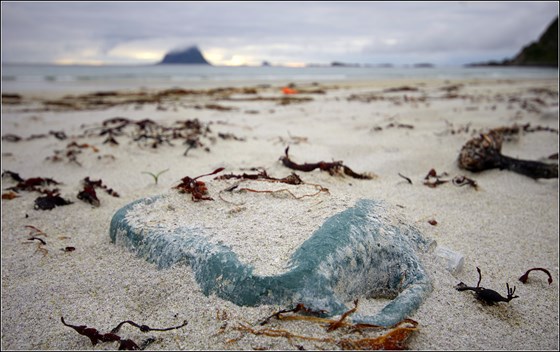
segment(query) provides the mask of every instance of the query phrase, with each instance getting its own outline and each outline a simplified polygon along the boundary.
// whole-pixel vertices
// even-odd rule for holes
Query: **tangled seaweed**
[[[341,161],[329,162],[322,161],[315,163],[310,163],[298,164],[294,162],[290,159],[288,154],[289,146],[285,150],[285,155],[280,158],[284,166],[296,170],[305,172],[309,172],[319,168],[322,171],[327,171],[331,176],[338,175],[347,175],[354,178],[359,179],[373,179],[375,176],[369,173],[359,174],[355,172],[347,166]]]
[[[418,323],[411,319],[405,319],[398,323],[388,328],[388,332],[380,336],[374,337],[363,337],[363,335],[366,331],[385,329],[382,327],[369,324],[351,324],[346,321],[349,316],[357,311],[358,307],[358,300],[354,300],[354,307],[344,313],[336,320],[318,317],[321,313],[309,309],[302,304],[297,304],[295,308],[281,310],[273,314],[260,323],[261,326],[269,323],[272,318],[282,321],[294,320],[322,324],[325,328],[325,332],[329,334],[336,330],[343,329],[348,332],[344,337],[337,338],[333,336],[321,337],[307,336],[294,333],[284,329],[264,328],[254,328],[247,324],[240,323],[236,326],[232,328],[242,334],[238,337],[227,341],[227,343],[233,343],[243,338],[244,334],[249,333],[256,336],[279,337],[291,340],[299,340],[321,342],[335,345],[344,350],[398,350],[407,349],[406,341],[417,328]],[[352,337],[348,337],[348,333],[353,334],[358,333],[361,337],[357,338]],[[295,346],[302,350],[304,346]],[[292,312],[292,316],[287,314]]]
[[[127,323],[138,328],[141,332],[158,331],[167,331],[180,328],[186,326],[188,322],[185,320],[181,325],[173,327],[160,329],[156,328],[152,328],[146,325],[140,325],[128,320],[120,323],[108,333],[103,334],[94,328],[90,328],[85,325],[72,325],[66,323],[63,317],[61,317],[62,324],[73,329],[81,335],[87,336],[90,340],[93,346],[97,345],[100,342],[119,342],[119,350],[144,350],[147,346],[156,340],[153,338],[149,338],[145,340],[139,345],[132,340],[128,339],[122,339],[119,335],[115,334],[120,330],[121,326]]]

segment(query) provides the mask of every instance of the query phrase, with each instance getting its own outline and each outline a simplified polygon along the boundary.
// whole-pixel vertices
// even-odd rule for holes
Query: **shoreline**
[[[175,326],[186,320],[190,323],[182,329],[146,334],[128,328],[121,334],[138,342],[151,335],[157,339],[149,349],[297,349],[340,348],[336,344],[256,335],[236,329],[242,323],[258,328],[258,322],[284,307],[243,307],[201,292],[188,265],[162,270],[110,242],[108,228],[113,213],[138,198],[168,193],[186,176],[195,177],[224,166],[224,173],[255,173],[251,168],[263,168],[272,177],[282,178],[293,172],[278,161],[290,145],[290,158],[299,163],[340,160],[355,171],[376,174],[372,181],[335,176],[319,170],[296,173],[308,184],[318,184],[330,191],[307,203],[334,210],[336,204],[349,206],[358,198],[380,199],[398,207],[401,216],[426,236],[464,256],[463,270],[453,276],[434,260],[424,259],[434,290],[412,317],[419,325],[407,342],[409,349],[529,349],[558,350],[558,179],[534,179],[498,168],[475,174],[458,168],[456,160],[462,145],[476,134],[493,128],[516,125],[544,126],[556,131],[519,132],[503,144],[502,154],[537,161],[558,151],[558,106],[557,79],[503,79],[445,80],[414,79],[308,85],[296,83],[296,89],[323,89],[325,94],[283,95],[279,89],[287,83],[258,88],[256,95],[237,91],[222,95],[172,95],[156,103],[109,104],[114,97],[104,99],[105,109],[90,109],[78,98],[76,105],[41,111],[43,100],[63,97],[38,93],[32,111],[26,111],[26,92],[23,105],[3,104],[2,135],[11,134],[24,138],[17,142],[2,140],[2,169],[17,172],[22,178],[51,177],[60,182],[60,195],[74,203],[45,211],[32,209],[38,192],[18,192],[19,198],[2,201],[2,347],[6,349],[92,349],[91,341],[59,323],[61,315],[69,323],[106,331],[124,319],[155,327]],[[190,193],[172,197],[185,200],[189,209],[199,208],[208,227],[220,228],[221,220],[202,209],[210,207],[235,219],[238,232],[264,232],[274,224],[274,234],[249,246],[269,246],[265,252],[247,248],[247,257],[260,254],[262,263],[272,259],[274,245],[289,253],[295,245],[276,233],[288,224],[263,214],[256,216],[248,227],[246,212],[226,213],[236,207],[219,199],[218,194],[227,186],[209,177],[200,179],[207,183],[214,201],[192,203]],[[119,145],[103,143],[108,136],[98,134],[104,120],[122,116],[135,122],[146,118],[168,128],[178,121],[197,120],[211,132],[198,135],[201,145],[183,155],[187,147],[176,139],[153,146],[125,135],[115,136]],[[505,295],[505,283],[516,287],[517,300],[485,307],[469,293],[453,289],[460,282],[475,286],[478,266],[482,273],[481,285]],[[297,321],[272,321],[270,326],[302,335],[345,338],[341,331],[329,336],[320,325]],[[75,198],[85,177],[100,181],[120,194],[117,198],[98,188],[99,208]],[[480,188],[458,187],[449,182],[431,189],[422,183],[432,167],[446,181],[462,174],[475,180]],[[237,195],[233,202],[252,201],[250,209],[272,209],[286,201],[271,194]],[[532,273],[526,285],[517,279],[531,267],[546,267],[554,279],[549,286],[543,273]],[[37,250],[39,241],[27,241],[31,230],[28,225],[44,231],[47,254]],[[71,141],[90,146],[76,149],[74,163],[60,152],[60,161],[52,161],[56,150],[68,151]],[[384,300],[361,298],[358,313],[375,311]],[[291,208],[304,237],[310,233],[304,218],[314,214]],[[3,176],[1,192],[17,183]],[[287,97],[307,97],[311,99],[281,104]],[[65,131],[67,139],[59,140],[48,132]],[[157,181],[143,172],[156,173],[167,169]],[[115,344],[100,343],[95,349],[117,348]],[[132,123],[126,133],[138,134]],[[25,139],[35,134],[45,134],[44,138]],[[69,246],[76,248],[71,253],[59,250]],[[84,135],[84,129],[98,132]],[[398,174],[411,178],[410,184]],[[297,236],[297,227],[289,229]]]

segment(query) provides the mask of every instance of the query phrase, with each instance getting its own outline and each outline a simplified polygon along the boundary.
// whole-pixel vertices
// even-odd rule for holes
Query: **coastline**
[[[300,163],[340,160],[357,172],[369,172],[378,176],[371,180],[334,177],[322,171],[296,172],[307,183],[328,187],[329,193],[312,199],[311,203],[352,205],[359,198],[381,199],[397,207],[404,218],[429,238],[464,255],[464,270],[454,275],[444,270],[440,262],[427,260],[425,264],[433,282],[433,291],[412,317],[419,325],[406,344],[412,349],[514,349],[558,350],[558,179],[534,179],[498,168],[475,174],[458,168],[456,160],[462,145],[479,132],[513,124],[549,127],[558,131],[558,104],[557,79],[480,79],[446,80],[411,79],[368,82],[336,82],[313,85],[296,84],[296,90],[325,90],[321,93],[284,96],[277,82],[250,95],[237,91],[227,96],[200,94],[167,97],[157,104],[139,103],[117,104],[94,110],[51,106],[47,112],[38,100],[23,104],[3,104],[2,133],[23,137],[63,130],[69,138],[61,141],[53,136],[13,142],[2,140],[2,168],[26,177],[50,177],[60,182],[61,195],[75,204],[44,211],[32,209],[37,192],[18,192],[19,198],[2,201],[2,347],[6,349],[91,349],[91,341],[59,323],[60,315],[72,324],[93,326],[106,332],[120,321],[130,320],[156,327],[175,326],[187,319],[188,325],[181,329],[148,335],[157,338],[150,349],[296,349],[339,348],[330,343],[245,334],[233,328],[241,324],[255,324],[284,307],[240,307],[212,295],[207,297],[201,292],[188,265],[162,270],[109,241],[108,231],[112,215],[123,206],[139,198],[167,193],[185,176],[196,177],[224,166],[224,173],[242,173],[251,168],[264,168],[270,176],[285,177],[292,172],[278,161],[289,144],[291,158]],[[147,118],[169,127],[177,120],[198,119],[212,131],[200,141],[205,145],[185,152],[185,146],[177,142],[152,148],[121,136],[119,146],[104,145],[105,136],[74,137],[114,116],[137,121]],[[503,144],[502,154],[534,161],[558,152],[558,134],[550,131],[522,132]],[[263,215],[260,224],[245,229],[258,237],[247,243],[247,257],[259,254],[259,246],[269,246],[259,260],[271,260],[271,246],[294,248],[277,234],[283,224],[276,220],[274,233],[267,232],[271,220]],[[482,270],[482,285],[505,295],[505,283],[516,287],[517,300],[485,307],[469,293],[453,289],[460,281],[473,286],[477,279],[476,266]],[[119,193],[117,198],[98,189],[99,208],[75,198],[85,177],[98,180]],[[446,180],[462,174],[477,181],[478,190],[446,183],[432,189],[422,184],[429,169],[447,173]],[[273,321],[270,326],[308,336],[328,336],[320,326],[298,322]],[[76,154],[80,165],[65,159],[53,163],[54,150],[65,150],[71,141],[92,145]],[[272,209],[285,201],[267,193],[243,198],[256,208]],[[215,193],[226,186],[205,178],[215,199],[199,205],[230,211],[235,207],[220,200]],[[28,241],[29,224],[45,232],[47,254],[36,251],[38,241]],[[533,273],[525,285],[517,279],[531,267],[547,267],[554,279],[549,286],[543,273]],[[362,298],[358,312],[374,310],[380,303]],[[121,334],[138,342],[148,336],[130,328]],[[209,226],[221,227],[220,219],[205,215]],[[281,103],[285,97],[307,97],[311,100]],[[168,169],[157,182],[144,172],[156,173]],[[2,191],[16,183],[3,177]],[[101,343],[95,349],[115,348],[115,344]],[[297,222],[305,223],[305,216],[296,211]],[[71,252],[60,251],[69,245],[76,248]],[[185,202],[192,202],[189,193],[184,195]],[[412,185],[398,175],[410,177]],[[47,95],[34,93],[37,100]],[[242,221],[245,213],[234,215]],[[311,228],[300,234],[307,237]],[[314,216],[331,216],[325,212]]]

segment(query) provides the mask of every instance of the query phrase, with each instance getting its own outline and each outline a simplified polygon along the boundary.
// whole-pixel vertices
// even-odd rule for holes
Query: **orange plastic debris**
[[[284,94],[296,94],[299,92],[296,90],[288,87],[284,87],[282,90]]]

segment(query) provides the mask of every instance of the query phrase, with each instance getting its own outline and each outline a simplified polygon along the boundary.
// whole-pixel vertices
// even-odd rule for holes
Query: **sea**
[[[155,89],[180,88],[187,89],[284,84],[334,83],[348,81],[367,81],[401,79],[441,79],[445,80],[470,79],[512,79],[541,78],[558,79],[558,68],[508,67],[439,67],[435,66],[423,67],[409,66],[411,67],[323,66],[293,67],[267,66],[235,66],[183,65],[63,65],[41,64],[2,64],[2,93],[23,93],[33,91],[93,91],[146,88]]]

